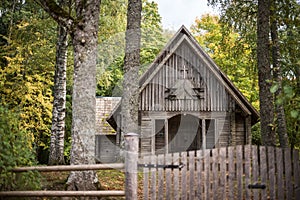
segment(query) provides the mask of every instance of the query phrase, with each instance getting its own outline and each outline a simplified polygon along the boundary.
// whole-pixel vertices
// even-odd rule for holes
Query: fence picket
[[[243,149],[241,145],[240,145],[236,147],[236,161],[237,173],[237,198],[239,199],[243,199],[243,162],[240,161],[243,161]]]
[[[179,177],[179,169],[177,168],[176,167],[173,171],[174,179],[173,177],[174,195],[174,200],[178,200],[180,199],[180,195],[179,180],[180,182]],[[179,153],[174,153],[173,156],[173,161],[174,165],[178,165],[180,164],[179,161]]]
[[[166,199],[172,199],[172,177],[171,170],[170,168],[166,168],[166,195]],[[172,163],[172,154],[167,154],[165,158],[165,161],[166,165],[171,165]]]
[[[284,199],[284,194],[283,179],[283,157],[282,149],[280,148],[276,148],[276,162],[277,176],[276,180],[277,184],[277,199]]]
[[[299,164],[300,166],[299,159],[299,150],[295,150],[294,148],[293,153],[293,167],[294,183],[294,194],[295,198],[293,199],[300,199],[300,171],[299,166],[300,168]]]
[[[234,191],[235,185],[235,168],[234,163],[235,165],[234,161],[235,147],[231,146],[233,147],[228,147],[228,156],[229,172],[229,179],[228,177],[229,185],[229,191],[228,196],[229,198],[227,199],[234,199],[235,195],[234,193],[235,189]]]
[[[210,169],[211,163],[210,150],[205,150],[205,178],[206,182],[204,184],[205,189],[204,192],[206,196],[206,198],[207,200],[211,199],[210,189],[211,183],[210,176],[211,172]]]
[[[289,148],[285,148],[284,151],[284,155],[285,171],[285,179],[286,195],[286,199],[292,199],[292,192],[293,194],[292,187],[292,178],[291,180],[292,173],[291,152]]]
[[[187,191],[188,187],[187,182],[187,169],[188,165],[187,160],[187,152],[181,152],[181,161],[184,165],[184,166],[181,171],[181,199],[183,200],[187,199]]]
[[[275,158],[276,158],[274,154],[274,147],[271,147],[271,146],[267,148],[268,156],[268,172],[269,178],[268,176],[269,182],[270,199],[276,199],[276,195],[275,180]]]
[[[198,149],[196,156],[197,154],[197,162],[196,160],[197,166],[197,174],[196,191],[196,198],[198,199],[202,199],[202,195],[203,191],[202,183],[204,182],[203,179],[203,174],[202,176],[203,170],[203,151],[199,150]]]
[[[211,180],[212,186],[211,199],[217,200],[218,199],[218,195],[217,191],[218,187],[218,171],[219,173],[218,166],[218,162],[219,158],[218,160],[219,155],[218,152],[218,148],[212,150],[212,173],[211,173],[212,175]]]
[[[149,194],[149,168],[146,168],[146,166],[143,170],[143,198],[144,200],[148,200]],[[146,164],[147,164],[151,161],[149,161],[149,157],[144,157],[143,162],[141,163]]]
[[[266,151],[266,147],[264,146],[260,146],[260,152],[259,150],[260,160],[260,172],[261,182],[262,184],[266,184],[267,186],[267,166]],[[267,192],[268,188],[261,190],[261,199],[267,199]]]
[[[157,194],[156,187],[156,168],[151,168],[151,181],[150,190],[151,198],[152,200],[156,200],[156,192]],[[158,164],[156,162],[157,159],[155,155],[154,155],[152,156],[151,157],[150,164],[154,164],[154,165]]]
[[[251,174],[250,168],[251,164],[251,147],[250,145],[246,145],[245,147],[244,145],[245,161],[245,184],[244,188],[245,192],[245,199],[250,199],[251,195],[251,191],[252,190],[248,189],[248,185],[249,185],[251,181],[250,182]]]
[[[218,199],[227,199],[226,194],[226,187],[227,183],[226,176],[226,169],[227,161],[226,152],[227,148],[220,148],[219,151],[219,160],[218,158],[220,165],[220,182],[219,189],[218,194],[219,192]]]
[[[258,181],[259,174],[258,161],[258,147],[256,146],[252,146],[252,171],[251,169],[252,173],[252,180],[251,184],[253,184],[258,183],[259,179]],[[252,190],[253,198],[255,200],[259,199],[260,190]]]
[[[195,177],[194,179],[195,175],[195,158],[194,160],[195,156],[194,157],[195,153],[194,151],[190,151],[189,154],[189,178],[190,176],[189,181],[189,190],[190,188],[189,195],[189,199],[194,199],[195,197],[194,183]]]
[[[158,187],[158,199],[160,200],[164,199],[164,176],[163,172],[164,172],[162,167],[158,167],[157,171]],[[164,165],[164,156],[165,155],[161,154],[157,156],[157,162],[159,166]]]

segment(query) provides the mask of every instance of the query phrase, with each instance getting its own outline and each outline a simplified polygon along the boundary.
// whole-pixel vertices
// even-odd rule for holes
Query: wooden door
[[[199,124],[200,119],[191,115],[178,115],[176,116],[171,118],[168,123],[169,137],[169,152],[180,152],[189,150],[193,150],[200,149],[201,143],[201,129],[200,122]]]

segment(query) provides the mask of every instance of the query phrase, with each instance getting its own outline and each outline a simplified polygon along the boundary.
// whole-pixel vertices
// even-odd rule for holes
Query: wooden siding
[[[196,117],[201,121],[201,119],[206,119],[206,129],[208,130],[208,134],[206,136],[206,148],[221,147],[227,146],[231,145],[230,140],[230,114],[226,112],[189,112],[187,113]],[[165,153],[165,148],[158,152],[156,152],[156,147],[163,145],[163,140],[155,141],[159,138],[155,136],[155,121],[157,120],[170,119],[175,116],[182,114],[182,112],[159,112],[143,111],[141,117],[141,139],[140,143],[141,153],[145,155],[153,153]],[[208,125],[208,121],[211,121],[212,123],[209,127]],[[156,141],[157,142],[161,143],[157,145]],[[171,146],[169,146],[170,151]]]
[[[240,114],[236,113],[236,124],[235,122],[236,130],[236,145],[241,145],[245,144],[246,140],[246,132],[245,125],[246,127],[245,122],[245,118]]]
[[[194,51],[186,42],[183,42],[178,48],[165,62],[159,71],[153,77],[149,84],[144,87],[140,94],[140,110],[151,111],[229,111],[229,106],[228,101],[229,95],[223,86],[209,69]],[[173,90],[179,80],[185,79],[195,87],[193,89],[198,96],[188,99],[172,99],[168,98],[168,93]]]

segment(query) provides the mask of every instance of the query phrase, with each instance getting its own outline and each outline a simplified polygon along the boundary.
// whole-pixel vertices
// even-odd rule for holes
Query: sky
[[[190,26],[195,22],[196,17],[201,17],[202,14],[211,13],[217,13],[212,8],[207,6],[207,0],[152,0],[155,1],[158,5],[159,12],[162,18],[162,22],[163,28],[177,31],[181,26],[181,25],[185,25],[189,30]]]

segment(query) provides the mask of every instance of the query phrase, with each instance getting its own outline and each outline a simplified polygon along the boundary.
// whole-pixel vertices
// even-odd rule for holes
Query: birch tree
[[[65,134],[66,98],[66,74],[67,58],[68,36],[66,28],[62,25],[58,25],[57,41],[56,48],[56,58],[55,71],[54,84],[53,101],[52,120],[51,133],[50,146],[49,163],[50,165],[61,164],[65,164],[64,157],[64,138]],[[59,4],[63,7],[63,2],[64,1],[60,0]]]

